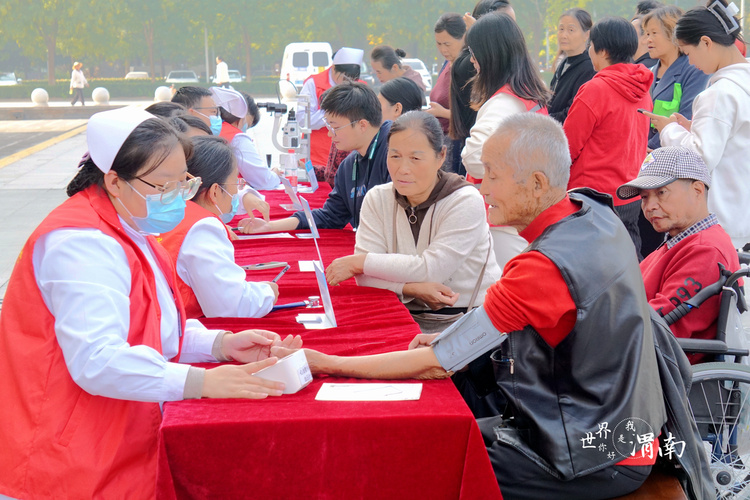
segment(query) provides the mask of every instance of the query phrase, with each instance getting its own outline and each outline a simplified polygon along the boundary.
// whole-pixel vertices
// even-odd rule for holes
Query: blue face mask
[[[220,134],[222,126],[222,121],[221,117],[217,115],[213,115],[209,116],[205,114],[193,109],[193,111],[209,119],[210,123],[210,128],[213,135],[217,136]]]
[[[134,217],[120,199],[120,202],[130,216],[140,232],[152,234],[159,234],[168,232],[175,228],[183,219],[185,215],[186,200],[181,196],[177,196],[173,201],[166,205],[162,203],[160,194],[154,194],[145,196],[140,193],[129,183],[127,184],[140,196],[146,200],[147,213],[146,217]]]
[[[220,213],[219,218],[224,224],[228,224],[234,217],[239,208],[240,200],[240,192],[233,195],[227,192],[224,188],[220,186],[220,187],[224,192],[232,197],[231,208],[230,212],[225,213],[215,204]]]
[[[213,134],[213,135],[217,136],[220,134],[222,126],[222,121],[220,117],[215,115],[210,115],[212,116],[209,116],[210,123],[210,127]]]
[[[248,124],[246,123],[244,123],[241,128],[242,132],[245,133],[248,129]]]

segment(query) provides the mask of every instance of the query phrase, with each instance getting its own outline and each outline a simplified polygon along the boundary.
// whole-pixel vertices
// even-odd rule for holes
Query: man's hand
[[[433,310],[438,310],[444,307],[449,307],[454,305],[458,299],[460,294],[454,292],[448,287],[440,283],[430,282],[422,283],[406,283],[403,288],[402,295],[413,297],[420,300]]]
[[[273,357],[261,361],[242,365],[224,365],[205,370],[204,381],[201,396],[208,398],[236,398],[263,399],[270,395],[275,396],[281,396],[286,385],[282,383],[265,380],[252,375],[260,370],[276,363],[277,358]]]
[[[270,205],[265,201],[256,196],[252,193],[248,192],[243,196],[242,200],[243,206],[250,217],[250,218],[254,218],[253,211],[256,210],[261,213],[261,214],[265,222],[270,222]]]
[[[304,349],[305,356],[309,367],[312,374],[329,373],[328,361],[330,356],[311,349]],[[271,349],[271,354],[280,359],[294,353],[298,348],[282,346],[273,346]]]
[[[433,334],[418,334],[410,343],[408,347],[409,350],[418,348],[429,347],[431,343],[439,334],[438,332]]]
[[[326,277],[328,284],[333,286],[354,276],[363,273],[363,270],[366,254],[355,254],[336,259],[330,264],[326,270]]]

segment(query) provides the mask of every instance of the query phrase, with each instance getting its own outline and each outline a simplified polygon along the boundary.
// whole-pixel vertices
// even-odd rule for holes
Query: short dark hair
[[[179,132],[166,121],[160,118],[154,118],[143,121],[135,128],[122,144],[112,163],[111,170],[124,180],[129,181],[137,177],[144,167],[149,167],[141,175],[146,175],[156,169],[166,158],[175,146],[181,146],[186,158],[190,158],[192,151],[192,143],[189,138]],[[66,191],[69,197],[93,185],[103,185],[104,174],[97,166],[88,152],[79,164],[79,169],[76,175],[67,186]]]
[[[183,86],[177,90],[174,96],[172,97],[171,102],[181,104],[187,109],[189,109],[197,107],[203,97],[212,97],[211,92],[206,88],[195,86]]]
[[[475,6],[472,12],[472,16],[475,20],[479,20],[483,16],[489,13],[496,12],[500,12],[508,9],[512,6],[508,0],[480,0]]]
[[[223,122],[226,122],[230,124],[234,124],[240,121],[242,117],[238,117],[232,114],[227,111],[221,106],[219,106],[219,113],[221,118]]]
[[[248,114],[253,117],[253,124],[248,126],[250,129],[259,123],[261,117],[259,108],[252,96],[247,93],[243,91],[239,91],[245,99],[247,106],[248,110]]]
[[[420,110],[424,100],[424,94],[417,84],[413,81],[404,77],[398,77],[387,82],[380,87],[380,95],[388,101],[392,106],[400,102],[402,106],[402,114],[414,110]]]
[[[196,177],[201,177],[202,182],[196,196],[200,196],[215,184],[225,184],[232,173],[236,162],[234,149],[222,137],[208,137],[200,136],[193,138],[193,154],[187,162],[188,173]]]
[[[445,13],[439,18],[434,27],[434,32],[437,33],[447,32],[453,39],[459,40],[463,37],[466,31],[466,25],[462,15],[450,12],[449,13]]]
[[[636,16],[643,16],[649,13],[653,10],[655,10],[659,8],[664,7],[664,4],[655,0],[641,0],[636,6]]]
[[[627,63],[633,62],[633,57],[638,47],[638,36],[632,23],[621,17],[605,17],[594,25],[590,34],[590,41],[596,53],[606,51],[608,60],[610,64]]]
[[[187,127],[191,128],[195,128],[200,130],[204,132],[208,135],[213,135],[213,134],[209,126],[207,125],[199,118],[189,114],[184,114],[173,117],[172,119],[178,119],[182,121]]]
[[[389,141],[393,134],[410,129],[415,129],[424,134],[436,155],[440,154],[444,146],[444,137],[441,125],[435,117],[423,111],[411,111],[402,115],[396,119],[390,129],[388,136]]]
[[[470,46],[481,70],[472,80],[472,100],[477,104],[482,105],[501,88],[507,84],[515,95],[520,98],[535,101],[543,107],[547,105],[550,95],[529,55],[523,34],[513,19],[504,12],[485,16],[478,20],[467,33],[466,45]]]
[[[351,80],[355,81],[359,79],[361,70],[361,66],[358,64],[338,64],[333,66],[334,70],[335,71],[344,75]]]
[[[590,15],[586,10],[579,8],[571,8],[561,14],[560,18],[567,16],[574,17],[583,31],[586,32],[590,31],[593,25],[592,19]]]
[[[184,114],[187,110],[183,105],[176,102],[166,101],[157,102],[144,109],[146,111],[156,116],[164,118],[169,118],[180,114]]]
[[[328,113],[346,118],[350,121],[367,120],[371,126],[380,127],[382,120],[382,112],[380,104],[373,90],[366,85],[358,82],[345,82],[329,89],[321,96],[320,109]]]
[[[216,60],[217,59],[221,61],[223,61],[224,60],[222,56],[216,56]]]
[[[674,34],[676,39],[684,44],[696,46],[703,35],[710,38],[713,42],[726,47],[731,46],[737,40],[742,41],[741,30],[741,24],[736,17],[730,17],[724,8],[696,7],[687,12],[677,23]],[[736,28],[729,34],[722,24],[730,28],[736,24]],[[728,6],[725,0],[719,0],[724,7]],[[712,0],[709,5],[713,4]]]
[[[386,45],[380,45],[372,49],[370,56],[371,60],[375,61],[382,65],[386,69],[391,70],[394,64],[401,68],[402,66],[401,58],[405,57],[406,53],[401,49],[394,49],[393,47]]]

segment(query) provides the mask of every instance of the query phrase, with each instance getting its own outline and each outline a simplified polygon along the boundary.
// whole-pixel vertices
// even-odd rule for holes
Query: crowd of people
[[[364,50],[344,47],[335,53],[331,67],[307,80],[301,91],[310,99],[311,161],[332,189],[324,205],[311,213],[318,228],[357,230],[351,254],[328,263],[326,278],[331,287],[353,277],[359,286],[382,288],[396,293],[422,331],[406,350],[371,356],[338,357],[305,349],[312,373],[382,379],[451,377],[476,417],[504,498],[598,499],[627,494],[641,486],[656,463],[656,454],[623,456],[588,450],[580,438],[605,423],[637,417],[655,431],[639,444],[658,448],[661,428],[686,404],[683,382],[665,375],[660,353],[673,338],[660,318],[721,277],[718,264],[731,271],[739,268],[737,251],[750,241],[750,69],[734,4],[719,0],[688,10],[644,0],[631,20],[609,16],[596,21],[580,7],[563,12],[556,27],[560,51],[550,87],[541,80],[508,0],[480,0],[470,14],[445,13],[434,24],[435,43],[445,59],[428,103],[422,78],[402,61],[405,52],[384,44],[371,50],[370,63],[382,85],[378,94],[359,79]],[[201,317],[265,317],[280,295],[276,283],[249,281],[234,259],[234,233],[280,232],[309,228],[304,212],[273,221],[261,192],[280,185],[248,131],[261,117],[253,98],[219,78],[220,87],[181,87],[169,103],[97,113],[87,128],[88,150],[67,190],[69,199],[49,214],[27,241],[13,271],[0,316],[0,387],[6,404],[0,405],[0,494],[14,498],[154,496],[160,403],[191,398],[262,398],[282,395],[283,385],[253,375],[302,345],[302,338],[255,329],[235,333],[204,328]],[[695,499],[712,496],[701,446],[689,425],[680,436],[688,449],[680,464],[687,473]],[[674,337],[714,338],[720,301],[715,297],[671,326]],[[71,90],[84,87],[74,67]],[[247,214],[234,229],[226,225],[236,216]],[[189,364],[222,362],[209,370]],[[689,357],[691,364],[709,359],[701,354]],[[675,363],[689,363],[678,351]]]

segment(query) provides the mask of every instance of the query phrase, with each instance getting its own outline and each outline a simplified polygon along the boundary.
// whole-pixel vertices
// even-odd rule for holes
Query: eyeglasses
[[[185,200],[189,200],[193,198],[197,192],[200,186],[202,181],[200,177],[195,177],[188,173],[188,180],[184,181],[169,181],[162,185],[155,185],[137,176],[136,179],[153,188],[160,192],[160,202],[165,205],[172,203],[179,195]]]
[[[477,60],[473,52],[473,51],[470,46],[467,46],[469,52],[472,59]]]
[[[238,178],[238,182],[236,183],[224,183],[220,185],[225,186],[231,186],[236,185],[238,188],[238,190],[242,190],[244,188],[248,185],[246,180],[243,178]]]
[[[218,106],[215,106],[211,107],[194,107],[191,109],[196,110],[210,110],[209,114],[215,116],[219,114],[219,108]]]
[[[327,129],[332,133],[334,137],[337,135],[337,131],[353,124],[357,122],[358,120],[351,121],[350,123],[335,128],[330,125],[324,118],[323,120]]]

